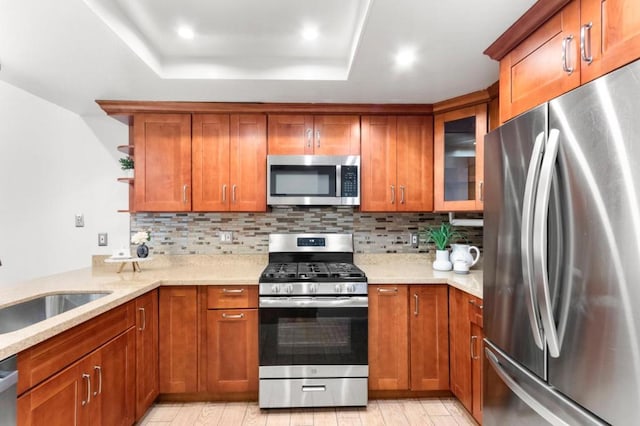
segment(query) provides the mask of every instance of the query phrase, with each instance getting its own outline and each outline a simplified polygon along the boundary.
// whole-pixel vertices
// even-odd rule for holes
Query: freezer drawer
[[[485,375],[484,388],[483,425],[487,426],[518,425],[530,426],[547,425],[606,425],[606,423],[595,417],[574,403],[555,391],[549,386],[527,370],[513,362],[490,342],[485,339]]]

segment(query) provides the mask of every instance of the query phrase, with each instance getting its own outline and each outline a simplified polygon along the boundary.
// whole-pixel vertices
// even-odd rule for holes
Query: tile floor
[[[237,425],[260,425],[313,426],[392,425],[477,426],[476,421],[472,418],[455,398],[425,398],[427,399],[371,400],[366,408],[280,409],[260,410],[256,402],[210,403],[157,403],[150,409],[139,424],[146,426],[169,426],[216,425],[232,426]]]

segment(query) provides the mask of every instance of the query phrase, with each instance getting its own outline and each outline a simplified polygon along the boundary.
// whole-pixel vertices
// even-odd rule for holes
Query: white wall
[[[128,204],[128,186],[115,180],[121,173],[117,159],[122,156],[115,147],[128,142],[128,126],[106,116],[82,117],[0,80],[0,262],[0,285],[79,268],[91,266],[91,254],[111,254],[113,249],[124,245],[128,247],[129,231],[129,214],[117,213],[117,209],[126,209]],[[108,232],[108,247],[97,247],[97,232]],[[85,227],[75,228],[74,217],[76,213],[84,214]]]

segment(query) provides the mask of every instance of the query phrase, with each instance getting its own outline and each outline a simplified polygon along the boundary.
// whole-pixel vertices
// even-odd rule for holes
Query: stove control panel
[[[339,283],[309,282],[292,282],[283,284],[259,283],[259,294],[263,296],[269,295],[274,296],[281,296],[328,295],[341,295],[345,296],[360,295],[367,295],[367,282]]]

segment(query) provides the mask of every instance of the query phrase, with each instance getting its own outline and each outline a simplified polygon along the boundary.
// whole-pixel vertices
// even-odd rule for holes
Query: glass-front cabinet
[[[483,149],[484,137],[487,132],[487,103],[450,111],[436,115],[434,125],[434,211],[483,211]]]

